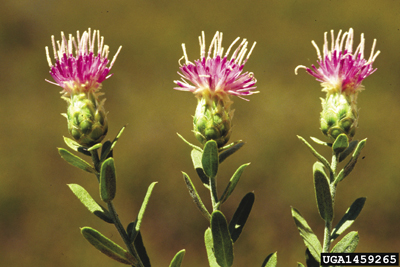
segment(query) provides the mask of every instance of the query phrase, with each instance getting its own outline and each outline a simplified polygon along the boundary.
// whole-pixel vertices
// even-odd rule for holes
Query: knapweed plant
[[[47,81],[61,87],[62,98],[66,101],[68,106],[66,114],[61,114],[67,118],[69,132],[73,138],[64,137],[64,141],[69,148],[86,156],[91,157],[93,165],[63,148],[58,148],[60,156],[73,166],[95,175],[99,186],[100,200],[106,204],[107,208],[96,202],[84,188],[77,184],[68,184],[70,189],[88,210],[106,223],[114,224],[125,244],[126,250],[96,230],[90,227],[82,227],[81,232],[88,242],[104,254],[121,263],[133,266],[144,267],[150,267],[150,261],[143,243],[140,228],[145,210],[156,182],[151,183],[149,187],[137,216],[126,228],[122,226],[112,200],[116,197],[116,174],[113,154],[113,150],[125,127],[122,128],[113,141],[101,142],[107,134],[108,124],[104,105],[105,99],[99,99],[104,94],[99,92],[103,81],[111,76],[110,71],[120,51],[120,47],[109,65],[109,47],[104,44],[104,40],[96,29],[92,36],[90,28],[81,35],[78,30],[76,39],[70,34],[68,40],[62,32],[61,40],[56,42],[53,35],[52,40],[55,62],[53,66],[47,46],[46,52],[51,75],[56,82]],[[170,266],[179,267],[185,252],[181,250],[173,259]]]
[[[331,148],[332,152],[332,158],[331,163],[321,155],[302,137],[298,137],[318,160],[313,166],[314,183],[317,206],[320,215],[325,222],[324,235],[322,245],[304,218],[297,209],[292,208],[292,215],[306,247],[306,261],[308,267],[320,266],[321,253],[331,253],[354,252],[358,244],[359,239],[358,232],[352,231],[343,237],[339,238],[352,224],[363,208],[366,198],[362,197],[355,200],[337,224],[333,227],[335,197],[338,184],[346,178],[354,168],[361,151],[365,145],[366,139],[359,141],[353,139],[358,125],[359,113],[357,106],[357,96],[364,88],[362,81],[377,70],[371,66],[380,52],[374,52],[376,40],[374,40],[371,53],[367,61],[364,57],[365,40],[362,33],[360,44],[353,52],[353,28],[341,35],[340,30],[336,38],[332,29],[331,34],[331,43],[330,48],[326,32],[322,55],[316,43],[312,41],[317,52],[319,68],[313,65],[309,68],[301,65],[295,69],[296,75],[299,68],[303,68],[321,83],[323,92],[326,92],[326,96],[322,101],[322,111],[320,115],[320,129],[329,141],[325,142],[312,137],[311,139],[318,144]],[[349,158],[350,158],[340,171],[339,164]],[[335,240],[339,241],[332,248],[332,244]],[[298,266],[303,266],[300,262]]]
[[[221,195],[217,188],[217,175],[220,164],[244,145],[242,140],[228,144],[232,131],[232,124],[233,112],[230,108],[233,102],[230,96],[236,96],[248,100],[243,97],[257,93],[255,84],[256,80],[252,72],[241,72],[254,49],[256,42],[248,52],[246,39],[242,40],[237,47],[233,48],[240,38],[236,39],[225,52],[222,46],[222,33],[217,32],[214,36],[207,51],[204,31],[199,39],[200,47],[200,59],[190,62],[187,55],[185,44],[182,43],[184,64],[180,68],[179,75],[183,78],[174,82],[178,85],[174,89],[193,92],[198,102],[193,118],[193,133],[202,146],[191,144],[179,135],[192,149],[191,156],[194,167],[204,187],[210,192],[211,204],[211,210],[207,209],[188,174],[183,173],[183,177],[192,199],[203,216],[210,222],[210,226],[205,232],[204,238],[209,264],[214,267],[220,266],[225,267],[232,266],[234,258],[233,245],[241,233],[251,211],[255,199],[253,191],[246,194],[239,204],[229,223],[221,210],[222,204],[227,200],[234,190],[243,172],[249,163],[241,165],[233,174]],[[232,56],[229,55],[232,49]]]

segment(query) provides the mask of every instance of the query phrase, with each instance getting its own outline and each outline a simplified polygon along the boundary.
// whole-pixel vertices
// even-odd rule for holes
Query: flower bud
[[[207,141],[212,140],[216,141],[219,147],[224,146],[229,140],[231,133],[231,122],[233,115],[233,111],[230,111],[230,102],[226,103],[219,98],[218,97],[210,98],[203,97],[198,100],[198,103],[194,117],[193,122],[195,136],[200,143],[204,145]]]
[[[321,130],[333,143],[339,134],[343,133],[347,135],[348,139],[351,140],[355,133],[357,127],[358,121],[358,114],[357,107],[351,103],[351,99],[345,95],[339,93],[337,94],[332,94],[327,96],[326,99],[322,99],[322,109],[320,121],[321,125]]]
[[[68,109],[66,114],[64,114],[67,119],[69,132],[76,141],[83,146],[90,147],[102,141],[108,130],[108,126],[106,114],[103,103],[104,103],[105,98],[101,103],[93,93],[85,94],[87,93],[81,93],[72,96],[71,99],[65,98],[69,104]]]

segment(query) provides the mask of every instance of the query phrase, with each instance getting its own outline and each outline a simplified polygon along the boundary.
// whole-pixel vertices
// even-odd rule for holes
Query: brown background
[[[99,220],[84,208],[65,185],[69,183],[80,183],[98,200],[98,188],[94,177],[70,166],[59,157],[56,147],[66,147],[61,136],[68,135],[65,119],[59,114],[65,112],[66,104],[59,97],[59,88],[43,81],[50,78],[44,47],[51,45],[50,36],[60,37],[60,31],[76,34],[76,30],[100,29],[113,55],[120,44],[123,48],[112,71],[115,75],[102,85],[107,98],[106,108],[109,112],[109,138],[113,138],[123,124],[128,126],[115,150],[115,156],[118,175],[118,190],[115,204],[125,225],[135,218],[148,185],[157,180],[142,226],[144,240],[153,266],[167,266],[175,253],[184,247],[187,251],[183,266],[208,266],[202,237],[208,223],[195,208],[184,185],[181,170],[191,176],[208,206],[208,194],[197,179],[190,160],[190,148],[176,136],[176,131],[195,143],[191,130],[191,116],[195,110],[196,100],[192,94],[173,90],[173,80],[177,80],[178,60],[182,55],[181,43],[186,42],[189,59],[199,58],[198,37],[204,29],[208,44],[216,30],[223,31],[225,48],[238,36],[258,43],[245,69],[255,73],[261,93],[250,97],[250,102],[234,99],[235,116],[232,140],[243,139],[248,143],[239,152],[222,165],[219,175],[220,192],[236,168],[247,161],[252,163],[244,173],[238,187],[223,209],[229,220],[242,196],[249,191],[255,191],[256,202],[243,233],[235,245],[235,266],[260,266],[267,254],[278,250],[279,266],[296,266],[297,261],[304,262],[304,246],[290,215],[290,205],[298,208],[321,239],[323,231],[323,222],[318,215],[314,198],[311,170],[315,159],[295,136],[324,138],[319,130],[320,84],[302,70],[296,77],[293,70],[298,64],[309,65],[315,62],[317,56],[310,40],[322,45],[324,31],[354,28],[356,43],[364,32],[368,57],[374,37],[378,40],[377,48],[382,51],[374,65],[379,70],[363,82],[367,89],[359,95],[360,125],[356,138],[369,138],[355,171],[338,188],[335,211],[337,221],[355,198],[367,196],[366,207],[351,229],[360,231],[359,252],[398,252],[400,247],[400,213],[399,144],[400,2],[363,0],[343,1],[206,1],[33,1],[21,0],[2,3],[0,14],[0,124],[0,266],[121,266],[99,253],[82,238],[78,227],[92,226],[117,242],[122,243],[115,229]],[[317,147],[328,158],[328,149]]]

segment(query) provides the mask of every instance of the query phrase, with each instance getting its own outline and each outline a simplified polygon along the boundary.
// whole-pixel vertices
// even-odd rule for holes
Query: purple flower
[[[81,37],[77,30],[77,38],[73,37],[70,33],[68,41],[63,32],[61,32],[62,41],[57,41],[57,46],[53,35],[52,38],[52,44],[54,53],[55,65],[52,64],[48,48],[46,46],[46,53],[48,62],[51,69],[50,72],[55,82],[45,81],[62,87],[64,95],[68,95],[86,92],[95,92],[101,88],[101,84],[104,80],[109,78],[112,74],[108,75],[114,63],[121,48],[119,48],[108,68],[109,59],[107,58],[109,53],[109,47],[104,44],[104,38],[100,36],[99,30],[94,30],[92,37],[90,27]],[[95,46],[97,38],[97,55],[95,55]],[[75,53],[72,52],[75,48]]]
[[[368,60],[364,59],[364,50],[365,42],[364,35],[361,33],[361,42],[353,53],[353,30],[351,27],[348,32],[345,32],[342,37],[340,29],[335,41],[333,29],[331,32],[332,43],[329,51],[327,36],[327,31],[324,36],[323,56],[322,58],[319,48],[313,40],[312,43],[316,49],[318,57],[317,63],[319,64],[319,69],[312,64],[311,68],[301,65],[295,68],[296,75],[299,68],[303,68],[318,81],[322,83],[323,90],[329,94],[336,93],[344,93],[349,95],[356,94],[364,88],[361,84],[364,79],[377,70],[371,66],[378,55],[379,55],[380,51],[374,52],[376,43],[376,39],[374,40],[371,53]]]
[[[200,60],[195,60],[193,64],[188,59],[186,52],[185,44],[182,44],[184,55],[181,59],[185,58],[185,64],[181,65],[179,74],[183,80],[173,81],[178,85],[173,89],[184,91],[188,91],[192,92],[198,97],[212,97],[216,96],[222,99],[229,99],[228,95],[235,95],[243,99],[243,96],[251,95],[258,92],[254,91],[256,88],[256,80],[251,72],[242,73],[243,68],[256,44],[255,42],[247,54],[247,42],[245,38],[236,49],[229,60],[228,55],[232,47],[240,38],[238,37],[230,46],[223,57],[224,48],[222,46],[222,33],[216,32],[212,40],[206,58],[206,48],[204,31],[201,38],[199,36],[200,48]]]

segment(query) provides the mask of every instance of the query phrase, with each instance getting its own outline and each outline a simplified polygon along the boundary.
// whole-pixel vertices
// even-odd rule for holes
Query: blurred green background
[[[354,28],[357,45],[361,34],[365,33],[367,57],[375,37],[381,53],[373,66],[379,69],[364,81],[366,89],[359,95],[360,121],[356,138],[369,138],[353,174],[339,185],[336,201],[336,222],[356,198],[366,196],[367,201],[363,211],[350,230],[358,230],[360,237],[359,252],[400,252],[399,212],[400,194],[399,164],[400,64],[400,2],[395,0],[311,1],[123,1],[72,1],[5,0],[0,10],[0,89],[1,132],[0,149],[0,266],[121,266],[97,251],[82,238],[78,227],[91,226],[117,242],[122,243],[115,229],[89,213],[69,190],[66,183],[77,183],[83,186],[98,200],[98,187],[95,178],[67,164],[58,155],[56,147],[66,147],[61,136],[68,136],[66,121],[60,114],[66,111],[66,103],[59,98],[59,88],[43,81],[50,78],[44,47],[51,45],[51,34],[60,39],[60,31],[76,34],[76,30],[100,29],[113,56],[120,44],[123,48],[112,70],[115,75],[103,83],[109,120],[109,139],[113,138],[123,125],[129,124],[114,152],[118,176],[118,191],[115,203],[124,226],[135,218],[148,185],[153,181],[158,181],[144,218],[142,233],[153,266],[167,266],[175,253],[184,247],[187,251],[183,266],[208,266],[202,237],[208,223],[194,206],[183,181],[181,171],[188,172],[204,199],[208,201],[208,195],[197,178],[190,159],[190,148],[177,137],[176,131],[195,143],[191,130],[196,101],[192,94],[173,90],[173,80],[178,79],[178,59],[182,56],[181,43],[186,43],[189,59],[193,60],[199,57],[198,37],[204,29],[208,45],[216,30],[223,31],[225,48],[238,36],[258,43],[244,70],[255,72],[260,94],[249,97],[250,102],[234,99],[234,130],[231,140],[244,139],[247,143],[241,150],[221,166],[219,181],[221,191],[236,168],[243,163],[251,162],[233,195],[222,208],[229,220],[241,198],[250,190],[256,193],[255,205],[242,235],[235,244],[235,266],[260,266],[267,254],[278,250],[278,266],[296,266],[297,261],[304,262],[304,245],[290,215],[290,205],[299,209],[322,240],[323,224],[316,209],[311,172],[314,158],[296,136],[324,138],[319,130],[320,84],[302,70],[296,77],[293,69],[300,64],[310,66],[317,58],[311,39],[321,47],[325,31]],[[329,149],[317,147],[328,158]]]

